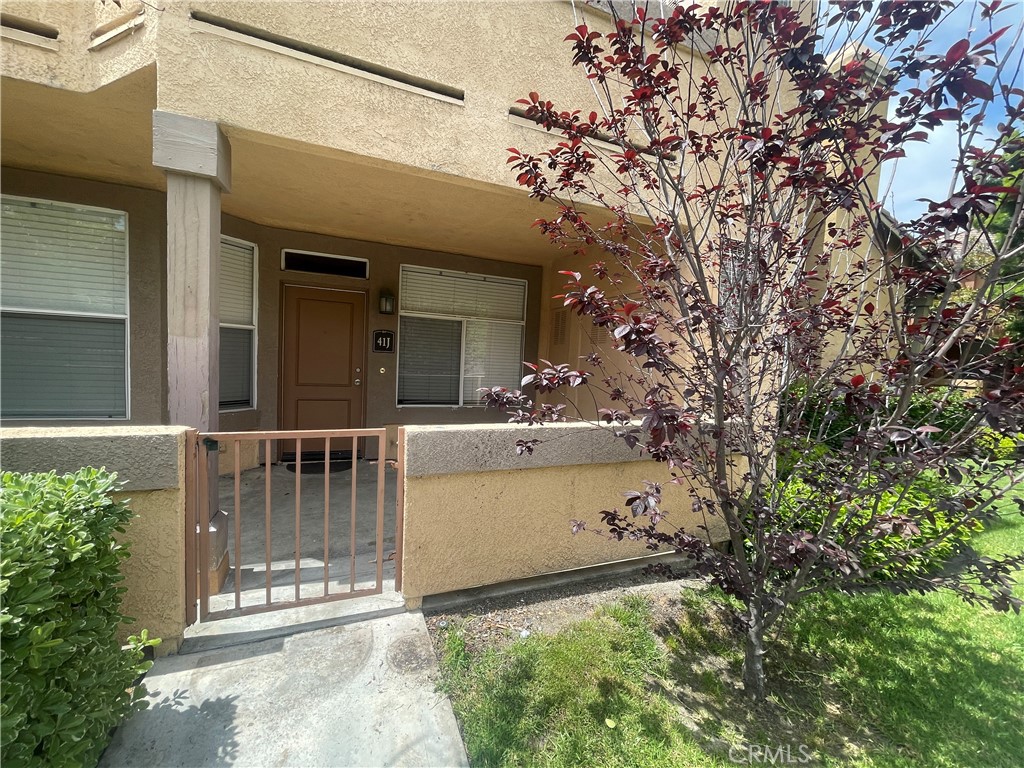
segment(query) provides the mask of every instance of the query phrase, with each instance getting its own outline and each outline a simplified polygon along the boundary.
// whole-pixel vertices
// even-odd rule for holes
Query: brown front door
[[[285,430],[318,430],[360,428],[364,425],[362,382],[365,378],[365,293],[287,285],[284,289],[282,342],[283,368],[281,428]],[[302,454],[323,452],[322,441],[302,443]],[[290,441],[280,447],[284,454],[294,453],[294,443]],[[332,450],[348,450],[350,446],[331,445]]]

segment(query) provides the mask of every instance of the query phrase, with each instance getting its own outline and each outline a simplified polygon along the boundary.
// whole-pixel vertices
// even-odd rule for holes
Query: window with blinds
[[[256,300],[257,250],[254,244],[224,236],[221,240],[219,284],[220,326],[220,384],[219,407],[222,411],[246,409],[255,407]]]
[[[525,281],[403,265],[399,294],[400,317],[398,354],[398,405],[478,405],[480,388],[498,386],[517,388],[521,378],[527,285]]]
[[[128,291],[127,215],[123,212],[3,195],[0,230],[0,417],[19,419],[126,419],[129,414],[128,381]]]

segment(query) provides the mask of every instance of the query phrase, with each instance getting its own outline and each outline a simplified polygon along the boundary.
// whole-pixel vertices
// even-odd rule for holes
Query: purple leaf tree
[[[536,92],[519,101],[525,115],[551,133],[553,146],[543,153],[509,149],[509,165],[519,184],[552,209],[536,228],[562,251],[565,307],[610,335],[610,349],[565,362],[532,364],[520,390],[485,389],[483,398],[521,424],[540,424],[574,418],[605,422],[617,438],[653,459],[650,482],[589,521],[572,520],[572,530],[646,542],[650,549],[684,554],[687,567],[736,598],[746,637],[744,686],[755,700],[766,696],[765,635],[800,597],[827,589],[955,590],[966,600],[1019,611],[1011,579],[1024,557],[971,558],[968,537],[1020,490],[1024,474],[1020,453],[995,456],[985,445],[1014,438],[1024,427],[1024,361],[1000,328],[1021,278],[1006,267],[1019,262],[1020,204],[1005,236],[993,237],[987,223],[998,205],[1023,193],[1001,182],[1021,144],[1021,24],[1019,11],[995,1],[976,5],[973,24],[947,50],[936,50],[939,29],[954,4],[943,0],[843,0],[823,6],[754,0],[709,4],[606,3],[575,7],[580,24],[568,32],[566,60],[593,89],[590,104],[555,105]],[[879,171],[942,126],[955,130],[959,147],[947,194],[912,221],[898,222],[879,203]],[[590,390],[601,408],[577,409],[568,393]],[[516,446],[520,454],[544,450],[542,432]],[[705,523],[687,526],[677,521],[684,506]],[[685,502],[670,487],[693,480]],[[717,526],[728,540],[713,546],[708,532]],[[936,567],[956,554],[956,567]]]

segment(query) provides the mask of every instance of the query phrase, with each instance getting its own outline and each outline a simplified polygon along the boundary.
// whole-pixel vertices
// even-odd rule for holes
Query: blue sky
[[[957,153],[957,130],[955,125],[945,124],[933,132],[928,143],[913,143],[906,146],[907,156],[897,161],[890,161],[883,167],[880,192],[884,197],[884,203],[900,220],[907,220],[925,211],[926,203],[918,202],[919,198],[944,199],[948,194],[953,171],[953,159]],[[968,0],[941,20],[931,37],[930,49],[937,53],[944,53],[958,40],[968,37],[976,43],[988,36],[989,21],[980,19],[980,4]],[[1023,10],[1022,0],[1009,0],[1007,10],[997,15],[996,28],[1020,24]],[[984,138],[992,139],[997,133],[996,127],[1002,115],[1001,109],[995,108],[987,115],[981,133]],[[1012,38],[1014,30],[1010,29],[999,42],[1003,49]]]

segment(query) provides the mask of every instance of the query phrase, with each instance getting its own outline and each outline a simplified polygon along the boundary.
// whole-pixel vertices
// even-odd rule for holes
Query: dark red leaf
[[[972,78],[966,79],[961,82],[964,92],[979,99],[989,101],[994,98],[994,93],[991,85],[984,81]]]
[[[980,186],[980,185],[971,189],[972,192],[978,194],[1009,194],[1018,193],[1018,188],[1011,186]]]
[[[962,60],[970,48],[970,41],[967,39],[963,39],[953,44],[947,52],[945,59],[946,66],[951,66]]]
[[[993,33],[975,46],[973,50],[976,51],[998,40],[1011,26],[1007,26]]]

